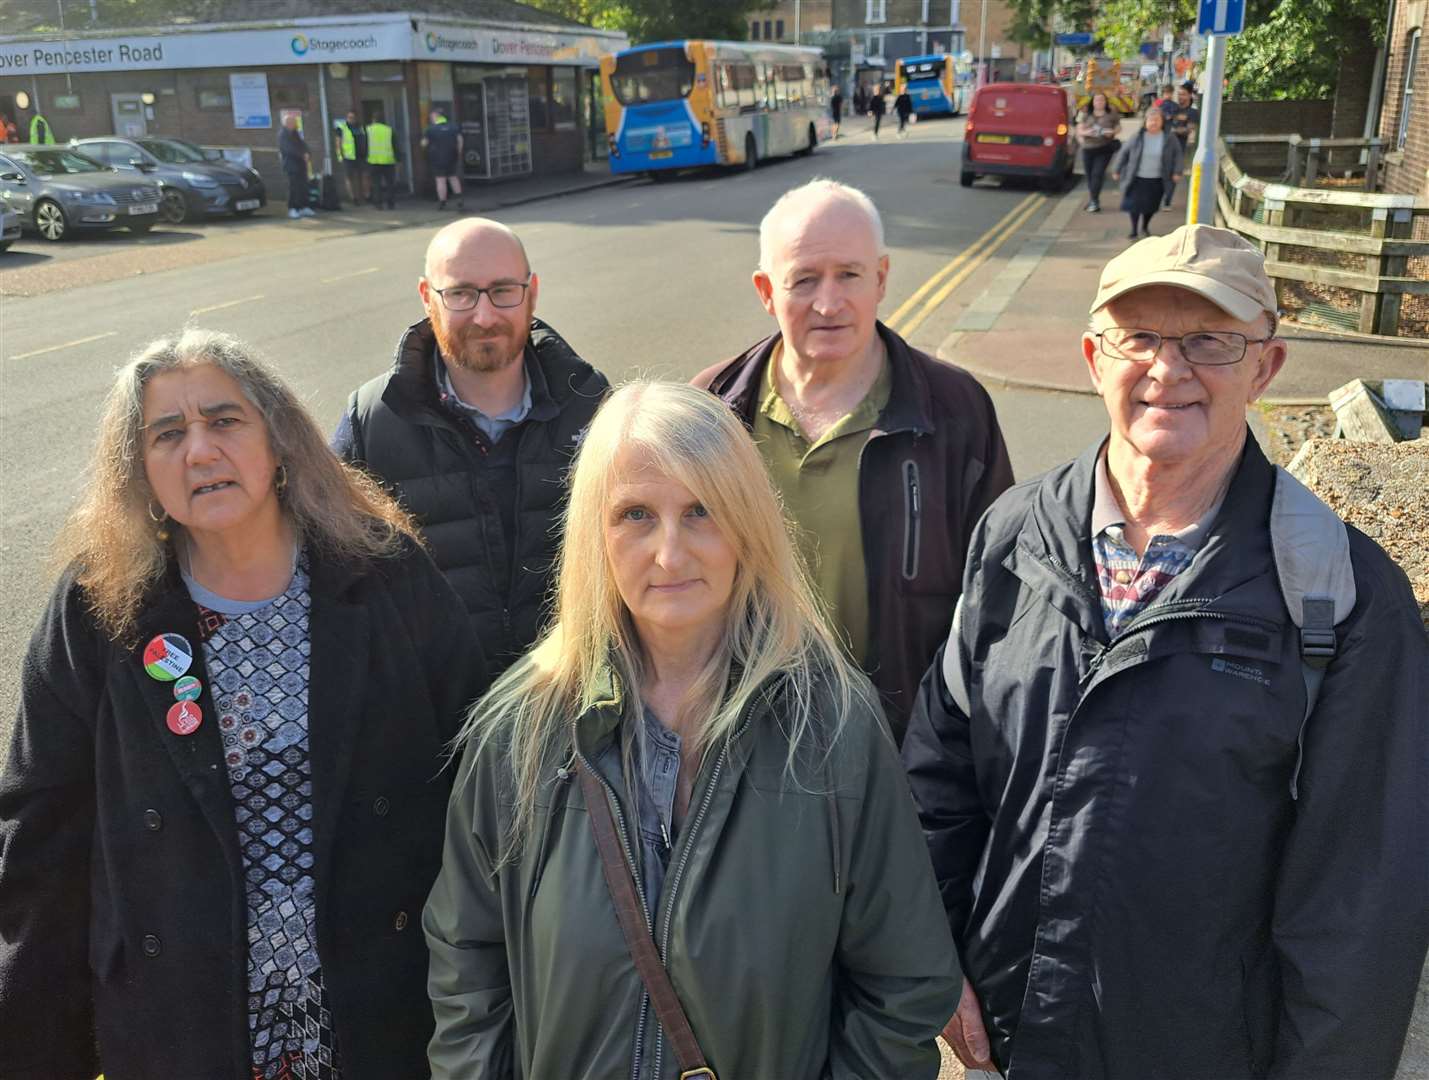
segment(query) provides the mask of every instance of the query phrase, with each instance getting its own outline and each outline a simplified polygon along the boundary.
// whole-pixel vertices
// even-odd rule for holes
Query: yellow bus
[[[709,165],[754,166],[763,158],[810,152],[833,134],[828,105],[828,82],[820,49],[717,41],[689,40],[644,45],[601,58],[601,67],[612,173],[658,172]]]

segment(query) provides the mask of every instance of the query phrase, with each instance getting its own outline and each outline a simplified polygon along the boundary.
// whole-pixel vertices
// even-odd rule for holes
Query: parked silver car
[[[34,231],[47,241],[59,241],[78,231],[122,227],[137,233],[149,231],[159,219],[161,192],[156,182],[119,173],[75,149],[54,145],[13,144],[0,146],[0,198],[11,209],[20,214],[23,227]]]
[[[163,198],[161,213],[165,221],[178,224],[189,218],[232,214],[249,215],[266,204],[266,190],[257,170],[210,159],[200,147],[180,139],[150,136],[136,138],[103,136],[73,140],[71,146],[113,168],[159,182]]]

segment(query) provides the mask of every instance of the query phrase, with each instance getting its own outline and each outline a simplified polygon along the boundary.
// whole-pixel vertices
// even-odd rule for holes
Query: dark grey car
[[[146,178],[119,173],[77,150],[62,146],[22,144],[0,146],[0,197],[9,208],[19,213],[25,229],[37,232],[44,240],[59,241],[79,230],[125,228],[137,233],[149,231],[158,220],[162,196],[158,184]]]
[[[183,140],[154,136],[135,138],[103,136],[72,141],[71,146],[113,168],[158,182],[163,198],[161,213],[166,222],[179,223],[189,218],[233,214],[241,216],[251,214],[266,204],[266,191],[259,174],[254,170],[208,158],[200,148]]]

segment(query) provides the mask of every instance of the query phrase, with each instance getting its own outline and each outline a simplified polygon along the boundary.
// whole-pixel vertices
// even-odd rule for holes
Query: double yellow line
[[[935,311],[942,305],[955,289],[995,253],[1046,201],[1040,193],[1032,193],[1019,203],[986,233],[932,276],[885,321],[886,326],[906,339]]]

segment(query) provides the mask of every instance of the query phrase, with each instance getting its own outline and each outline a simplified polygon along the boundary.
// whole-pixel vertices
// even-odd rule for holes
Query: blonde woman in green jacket
[[[829,631],[796,560],[777,498],[748,433],[717,398],[685,385],[637,382],[611,396],[591,425],[575,466],[559,567],[556,622],[527,657],[506,673],[472,712],[449,812],[443,867],[424,912],[436,1030],[429,1050],[434,1079],[674,1080],[683,1072],[617,922],[583,791],[598,791],[610,809],[645,921],[710,1072],[724,1080],[806,1080],[937,1076],[936,1036],[956,1006],[960,973],[904,775],[873,692]]]

